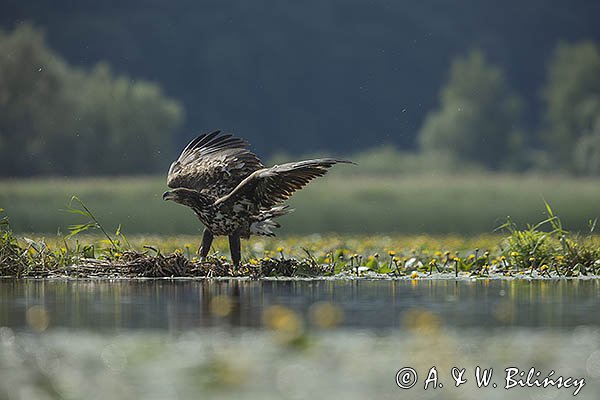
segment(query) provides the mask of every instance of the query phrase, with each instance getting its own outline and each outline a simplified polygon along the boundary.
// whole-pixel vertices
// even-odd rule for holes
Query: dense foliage
[[[600,175],[600,52],[594,42],[584,42],[572,45],[564,43],[557,48],[549,66],[547,82],[544,88],[543,97],[546,103],[546,126],[541,135],[543,140],[547,143],[552,157],[560,167],[586,174]]]
[[[56,53],[46,46],[43,33],[29,25],[22,25],[9,34],[0,31],[0,176],[25,176],[39,174],[65,174],[70,175],[136,173],[161,170],[171,153],[172,135],[182,121],[182,109],[178,103],[165,97],[157,85],[143,81],[136,81],[124,76],[115,76],[106,64],[101,63],[88,70],[70,66]]]
[[[388,141],[404,149],[414,148],[416,135],[425,117],[437,102],[436,95],[444,81],[453,58],[478,47],[506,73],[507,81],[524,99],[527,106],[525,126],[535,128],[543,112],[539,99],[545,65],[559,41],[600,40],[597,18],[600,13],[600,3],[592,1],[544,0],[494,2],[469,0],[451,4],[444,0],[417,1],[309,0],[298,2],[219,0],[192,1],[176,0],[170,2],[123,0],[116,5],[111,2],[54,0],[50,1],[3,0],[0,6],[0,24],[6,29],[27,20],[47,29],[50,44],[73,64],[90,66],[104,59],[120,73],[161,82],[167,93],[181,100],[187,111],[186,122],[175,143],[178,147],[199,131],[217,128],[233,130],[247,137],[261,153],[293,149],[295,153],[329,149],[348,153]]]
[[[525,3],[466,2],[452,7],[439,0],[418,2],[308,1],[297,4],[260,1],[249,4],[240,0],[228,2],[176,0],[165,5],[153,1],[141,7],[138,1],[124,0],[116,7],[104,2],[29,2],[6,0],[0,6],[0,25],[10,33],[2,34],[0,81],[0,175],[137,173],[164,169],[177,150],[199,132],[217,128],[231,130],[248,139],[258,153],[269,157],[281,150],[299,154],[323,151],[340,155],[360,152],[387,144],[407,152],[422,149],[424,163],[520,170],[531,168],[598,174],[600,169],[598,129],[598,43],[600,32],[595,16],[600,12],[600,3],[536,0]],[[163,97],[160,87],[137,78],[160,82],[166,93],[180,100],[187,110],[185,122],[179,104]],[[50,47],[45,46],[40,33],[23,21],[30,21],[46,31]]]
[[[453,62],[448,83],[442,89],[440,95],[440,108],[429,113],[419,134],[419,139],[422,149],[426,152],[445,153],[492,168],[497,168],[508,161],[514,161],[522,149],[522,139],[519,129],[522,105],[521,99],[511,92],[507,85],[503,72],[499,68],[489,65],[480,51],[473,51],[465,58],[459,58]]]

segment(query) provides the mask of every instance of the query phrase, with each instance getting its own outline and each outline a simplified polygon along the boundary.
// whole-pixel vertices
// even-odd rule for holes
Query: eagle
[[[177,160],[171,164],[167,177],[167,186],[172,189],[164,193],[162,198],[190,207],[205,227],[199,252],[201,260],[205,260],[215,236],[228,236],[231,256],[234,267],[239,267],[241,256],[241,238],[247,239],[252,235],[274,236],[273,229],[281,226],[273,220],[294,210],[283,204],[295,191],[300,189],[313,179],[325,175],[330,167],[338,163],[352,163],[351,161],[328,158],[313,159],[265,167],[257,156],[248,149],[249,145],[246,141],[231,134],[222,134],[220,130],[197,137],[186,146]]]

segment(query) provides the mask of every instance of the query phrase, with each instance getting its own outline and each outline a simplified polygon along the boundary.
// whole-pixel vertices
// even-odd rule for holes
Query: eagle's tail
[[[288,205],[280,206],[273,207],[267,210],[262,210],[256,218],[250,225],[250,230],[251,234],[257,235],[270,236],[276,236],[272,230],[281,226],[276,222],[272,219],[287,214],[294,211],[293,209],[290,209]]]

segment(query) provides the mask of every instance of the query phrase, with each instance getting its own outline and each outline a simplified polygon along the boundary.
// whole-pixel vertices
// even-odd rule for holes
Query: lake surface
[[[18,329],[27,328],[26,311],[30,306],[43,306],[49,315],[49,327],[57,327],[109,331],[121,329],[153,329],[173,331],[228,325],[228,326],[261,328],[263,324],[262,316],[266,308],[281,304],[306,318],[312,304],[326,302],[336,305],[345,315],[338,326],[352,328],[401,328],[404,313],[414,309],[426,309],[436,314],[445,326],[489,328],[505,326],[538,327],[573,327],[586,324],[600,326],[600,280],[577,281],[557,280],[535,281],[505,280],[419,280],[384,281],[380,280],[266,281],[233,280],[221,281],[159,280],[127,281],[0,280],[0,325]],[[231,309],[224,318],[211,312],[211,302],[217,297],[225,297],[231,301]]]
[[[560,375],[586,379],[576,398],[596,399],[600,388],[600,282],[596,280],[473,280],[319,280],[315,281],[181,280],[101,281],[18,280],[0,279],[0,399],[95,398],[198,398],[204,395],[213,398],[306,398],[310,397],[379,398],[503,398],[559,399],[573,397],[574,388],[503,388],[505,369],[514,365],[527,372],[533,366],[543,379],[553,369],[555,378]],[[395,372],[408,365],[420,373],[417,386],[402,390],[395,382]],[[473,375],[475,367],[494,368],[497,387],[478,388]],[[424,390],[423,383],[432,366],[436,366],[443,388]],[[451,372],[453,366],[465,368],[468,382],[455,388]]]

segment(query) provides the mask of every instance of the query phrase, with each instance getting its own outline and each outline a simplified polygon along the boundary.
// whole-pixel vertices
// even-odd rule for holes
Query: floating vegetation
[[[71,226],[69,235],[56,237],[50,241],[16,236],[10,229],[8,217],[0,217],[0,277],[35,278],[63,277],[70,278],[149,278],[188,277],[192,278],[241,277],[255,278],[282,277],[306,278],[329,277],[351,278],[360,277],[417,279],[429,276],[482,277],[498,276],[515,277],[572,277],[598,275],[600,267],[600,238],[594,235],[596,221],[590,221],[589,234],[572,233],[564,229],[559,218],[546,203],[548,218],[537,224],[520,230],[510,218],[498,229],[506,234],[473,238],[434,238],[426,236],[408,237],[356,237],[322,236],[292,237],[285,239],[252,239],[248,247],[248,257],[240,268],[236,268],[222,255],[219,241],[207,259],[198,260],[189,243],[178,249],[188,238],[163,239],[159,238],[140,238],[129,241],[118,228],[114,235],[109,234],[82,201],[74,196],[67,211],[83,216],[90,221]],[[94,230],[101,231],[101,237],[80,234]],[[147,245],[154,242],[160,245]]]
[[[4,262],[9,258],[1,255],[0,276],[24,278],[127,278],[224,277],[247,277],[252,278],[275,277],[315,277],[327,275],[331,275],[330,269],[326,266],[311,263],[306,260],[262,261],[258,265],[249,263],[237,268],[220,258],[210,257],[203,262],[190,260],[180,253],[174,253],[167,255],[150,255],[145,252],[139,252],[129,251],[114,259],[104,257],[96,258],[75,257],[76,262],[64,265],[39,262],[43,256],[18,258],[14,259],[12,264]]]

